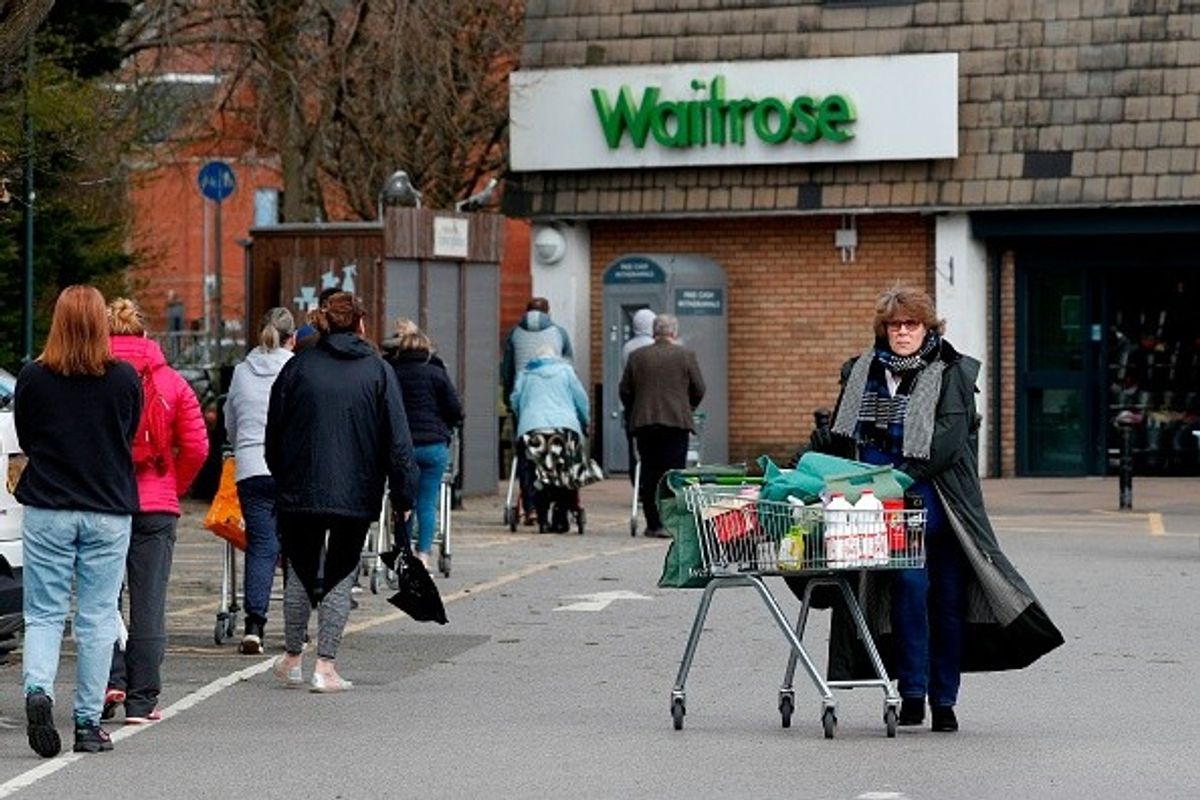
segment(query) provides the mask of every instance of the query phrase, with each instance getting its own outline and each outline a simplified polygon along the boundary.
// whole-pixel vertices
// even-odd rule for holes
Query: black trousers
[[[655,501],[658,482],[667,470],[685,468],[690,431],[686,429],[652,425],[639,428],[635,431],[638,452],[642,467],[639,494],[648,528],[653,530],[662,528],[662,522]]]
[[[177,515],[169,513],[135,513],[132,518],[130,545],[126,561],[127,588],[129,599],[128,637],[124,652],[115,644],[108,686],[127,690],[125,705],[127,716],[144,716],[156,708],[161,690],[161,670],[167,641],[165,615],[168,585],[176,536]]]

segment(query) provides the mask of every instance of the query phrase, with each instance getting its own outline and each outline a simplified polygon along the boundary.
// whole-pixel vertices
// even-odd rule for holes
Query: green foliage
[[[32,73],[26,72],[24,63],[9,66],[0,76],[0,178],[6,179],[11,201],[0,206],[0,366],[13,370],[23,357],[23,284],[25,268],[25,203],[24,170],[28,150],[24,127],[27,112],[34,122],[34,355],[41,349],[57,292],[69,284],[86,282],[110,289],[121,289],[126,269],[136,261],[127,245],[128,211],[122,163],[127,137],[115,94],[101,83],[101,75],[117,64],[111,44],[116,28],[128,13],[127,3],[59,2],[36,37],[36,56]]]

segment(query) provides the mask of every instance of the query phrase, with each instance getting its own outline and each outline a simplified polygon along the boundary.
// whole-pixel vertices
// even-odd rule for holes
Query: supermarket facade
[[[840,363],[870,345],[873,298],[896,279],[916,283],[934,294],[951,342],[983,363],[978,399],[981,469],[988,475],[1084,475],[1109,473],[1117,413],[1131,411],[1139,474],[1200,474],[1200,171],[1200,15],[1183,2],[797,2],[531,2],[520,69],[512,74],[511,157],[505,211],[534,220],[533,285],[576,339],[577,369],[593,390],[607,467],[623,466],[611,399],[629,316],[641,305],[676,312],[715,368],[713,452],[730,461],[788,455],[808,439],[814,409],[834,403]]]

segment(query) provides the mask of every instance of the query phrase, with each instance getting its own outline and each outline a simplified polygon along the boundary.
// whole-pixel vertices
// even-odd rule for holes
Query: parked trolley
[[[685,682],[716,590],[750,585],[756,590],[791,648],[777,702],[783,727],[789,728],[795,705],[793,680],[797,663],[801,664],[821,696],[821,722],[826,739],[834,736],[837,723],[836,702],[832,690],[868,687],[882,688],[885,697],[883,717],[888,738],[896,735],[900,697],[892,686],[850,581],[862,571],[909,569],[924,567],[925,510],[826,510],[819,505],[807,506],[796,500],[772,501],[758,499],[758,486],[750,479],[735,478],[736,483],[694,483],[683,490],[688,509],[694,514],[701,553],[701,576],[711,578],[703,591],[671,696],[671,712],[675,729],[681,729],[686,711]],[[822,586],[838,587],[874,667],[874,679],[827,681],[819,673],[802,643],[814,590]],[[800,613],[793,627],[763,580],[767,576],[807,577]]]
[[[450,577],[452,556],[451,549],[451,516],[457,483],[460,479],[460,464],[459,429],[454,429],[449,447],[450,457],[440,482],[438,497],[437,527],[433,543],[438,553],[437,564],[438,571],[445,577]],[[370,527],[362,556],[361,571],[368,577],[371,593],[378,593],[381,582],[393,589],[397,588],[396,575],[380,558],[380,554],[392,548],[396,534],[390,496],[386,491],[379,520]]]

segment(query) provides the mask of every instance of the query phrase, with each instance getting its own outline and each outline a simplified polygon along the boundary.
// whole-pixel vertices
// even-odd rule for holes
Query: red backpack
[[[158,475],[165,474],[172,454],[172,429],[170,415],[170,408],[160,392],[154,379],[154,368],[148,365],[139,370],[143,391],[143,405],[141,417],[132,445],[132,453],[135,470],[146,466],[153,466]]]

